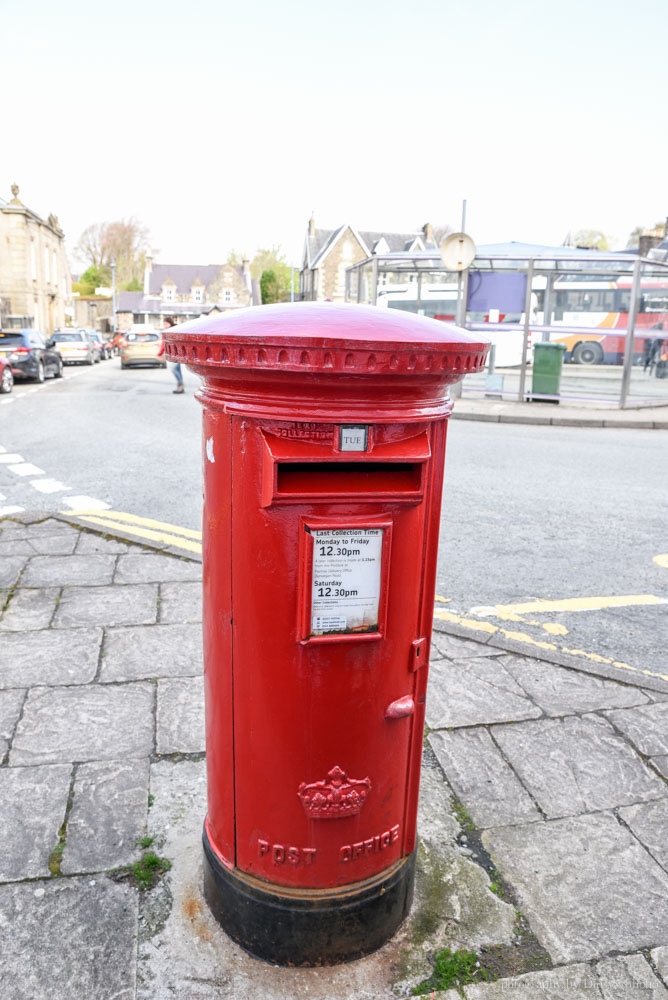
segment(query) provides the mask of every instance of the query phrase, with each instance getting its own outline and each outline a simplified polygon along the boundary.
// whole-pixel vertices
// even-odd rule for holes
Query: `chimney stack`
[[[434,244],[434,237],[432,224],[428,222],[423,226],[422,230],[424,238],[426,244]]]
[[[315,234],[315,220],[313,214],[309,220],[308,231],[308,236],[312,238]]]

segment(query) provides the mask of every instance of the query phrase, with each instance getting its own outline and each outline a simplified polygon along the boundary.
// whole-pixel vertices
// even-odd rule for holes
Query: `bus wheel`
[[[578,364],[591,365],[603,363],[603,351],[599,343],[589,341],[578,344],[573,352],[573,361]]]

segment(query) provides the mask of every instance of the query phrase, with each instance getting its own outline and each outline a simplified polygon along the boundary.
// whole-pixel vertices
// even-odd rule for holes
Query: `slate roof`
[[[397,233],[354,230],[364,243],[369,256],[380,239],[384,238],[388,244],[390,253],[408,250],[417,238],[421,241],[421,247],[425,245],[424,238],[422,232],[408,233]],[[316,229],[311,237],[307,229],[306,243],[306,267],[313,268],[348,226],[347,222],[334,230]]]
[[[169,278],[175,283],[177,294],[182,295],[188,295],[193,285],[198,279],[206,288],[219,277],[221,269],[226,266],[222,264],[208,265],[185,265],[153,264],[150,279],[149,293],[154,294],[160,294],[164,282]],[[234,267],[238,274],[243,278],[243,267]]]
[[[143,292],[136,292],[120,291],[117,297],[117,312],[122,313],[130,312],[139,314],[144,313],[166,315],[203,315],[217,307],[212,303],[200,303],[185,302],[165,303],[154,296],[145,296]]]

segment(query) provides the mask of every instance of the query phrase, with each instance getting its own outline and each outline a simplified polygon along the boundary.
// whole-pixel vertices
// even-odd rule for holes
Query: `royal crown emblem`
[[[299,787],[298,793],[308,817],[314,819],[338,818],[357,815],[364,804],[371,788],[370,779],[350,779],[340,767],[336,766],[328,772],[328,779],[310,783],[302,782]]]

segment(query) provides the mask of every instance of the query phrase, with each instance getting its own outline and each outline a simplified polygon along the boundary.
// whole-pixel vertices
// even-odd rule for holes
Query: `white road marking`
[[[109,510],[111,505],[97,499],[79,495],[75,496],[63,497],[63,502],[68,506],[74,510],[80,511]]]
[[[31,486],[40,492],[49,494],[52,493],[65,491],[72,488],[55,479],[51,478],[45,478],[31,482]]]
[[[3,516],[14,513],[23,512],[24,508],[17,506],[9,506],[5,507],[0,507],[0,516]]]
[[[0,456],[0,464],[11,464],[23,462],[24,460],[22,456],[18,454],[10,453],[6,453],[1,455]]]
[[[44,471],[32,464],[27,462],[22,462],[19,464],[8,465],[8,467],[11,472],[20,476],[29,476],[44,475]]]

